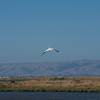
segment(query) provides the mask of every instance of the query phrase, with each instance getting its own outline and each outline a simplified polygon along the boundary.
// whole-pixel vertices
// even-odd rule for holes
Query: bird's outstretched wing
[[[42,54],[41,52],[41,56],[43,56],[46,52],[45,50]]]
[[[54,49],[58,54],[60,51],[56,49]]]

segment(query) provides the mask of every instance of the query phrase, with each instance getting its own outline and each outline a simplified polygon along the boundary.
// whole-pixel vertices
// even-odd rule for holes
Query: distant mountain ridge
[[[99,76],[100,74],[100,60],[77,60],[75,61],[64,62],[46,63],[45,62],[39,63],[16,63],[0,64],[0,76]]]

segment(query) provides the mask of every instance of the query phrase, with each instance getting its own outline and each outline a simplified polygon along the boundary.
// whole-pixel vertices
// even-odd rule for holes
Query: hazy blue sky
[[[0,0],[0,63],[5,62],[20,62],[51,61],[64,61],[76,59],[100,59],[100,0]],[[40,56],[40,52],[49,47],[54,47],[58,48],[61,52],[58,54],[50,54],[42,57]]]

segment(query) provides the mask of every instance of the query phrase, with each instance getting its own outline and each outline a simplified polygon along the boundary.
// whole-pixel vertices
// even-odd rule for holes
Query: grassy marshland
[[[63,91],[64,92],[100,92],[100,77],[63,77],[59,78],[55,77],[37,77],[35,78],[9,78],[5,79],[7,78],[3,79],[1,77],[0,82],[0,91],[39,91],[43,92],[48,91],[57,92],[61,91],[59,92]]]

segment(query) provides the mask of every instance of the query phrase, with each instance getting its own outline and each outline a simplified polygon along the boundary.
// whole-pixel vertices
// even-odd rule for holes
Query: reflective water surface
[[[0,92],[0,100],[100,100],[100,93],[73,93],[59,92]]]

